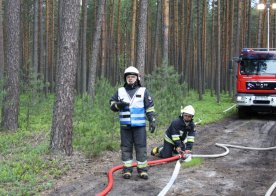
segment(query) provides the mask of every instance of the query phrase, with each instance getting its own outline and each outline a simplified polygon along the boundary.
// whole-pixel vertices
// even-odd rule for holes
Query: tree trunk
[[[107,27],[106,19],[106,15],[104,14],[102,16],[102,29],[101,38],[102,36],[101,43],[101,72],[100,77],[103,78],[105,77],[106,73],[106,53],[107,49],[106,44],[107,34],[106,27],[107,29],[106,25]],[[105,14],[106,12],[106,5],[104,8],[104,12]]]
[[[197,39],[197,43],[198,65],[198,78],[195,80],[198,80],[198,86],[199,100],[201,100],[203,99],[202,90],[203,81],[202,72],[202,39],[201,39],[202,34],[201,25],[202,27],[201,18],[201,9],[200,11],[201,4],[200,6],[201,1],[197,1]]]
[[[101,34],[102,20],[104,12],[105,2],[107,0],[98,0],[97,21],[96,19],[96,30],[94,34],[93,42],[92,61],[90,67],[89,77],[88,90],[88,94],[93,98],[95,94],[95,89],[96,75],[98,60],[98,55],[100,50],[99,45],[100,47],[100,38]]]
[[[45,52],[44,35],[44,24],[45,18],[43,18],[43,0],[39,0],[39,32],[39,58],[38,71],[40,79],[42,80],[44,79],[45,67]]]
[[[186,42],[187,45],[186,46],[185,64],[184,71],[184,79],[188,84],[189,86],[189,80],[190,62],[191,47],[192,43],[193,21],[192,13],[193,13],[192,9],[193,7],[192,0],[191,0],[188,6],[188,24]]]
[[[49,76],[49,49],[48,51],[49,45],[49,40],[48,42],[49,36],[49,1],[46,1],[46,9],[45,26],[45,69],[44,78],[44,82],[46,85],[49,81],[50,83]],[[47,96],[49,92],[49,88],[47,84],[45,87],[45,95]],[[61,7],[58,8],[61,9]],[[51,83],[50,85],[52,85]]]
[[[113,85],[116,82],[112,74],[112,69],[113,71],[116,66],[114,66],[114,61],[113,57],[115,53],[114,52],[115,47],[114,34],[114,26],[115,16],[114,18],[115,11],[115,7],[114,0],[110,1],[110,15],[109,28],[110,26],[108,33],[107,49],[108,53],[107,58],[107,66],[108,66],[106,74],[107,78],[111,78],[110,79],[112,82]]]
[[[140,2],[139,19],[138,30],[137,49],[137,62],[136,66],[139,70],[142,77],[141,76],[141,81],[143,84],[145,69],[145,55],[146,41],[146,37],[147,31],[146,33],[147,21],[147,17],[148,1],[146,0],[141,0]]]
[[[206,79],[207,59],[207,55],[206,39],[207,41],[206,27],[207,25],[206,20],[208,13],[208,1],[204,1],[203,4],[202,24],[202,51],[202,63],[201,67],[202,71],[202,93],[205,94],[206,83]]]
[[[7,29],[6,58],[6,64],[5,68],[6,78],[4,89],[6,93],[4,97],[3,104],[3,112],[2,116],[3,116],[2,124],[3,128],[7,130],[16,131],[18,127],[19,105],[19,78],[20,56],[20,1],[16,0],[8,0],[6,6],[7,4],[6,11]]]
[[[251,42],[251,17],[252,19],[251,14],[251,0],[248,0],[247,4],[248,10],[247,15],[248,19],[247,24],[248,22],[247,29],[246,43],[246,47],[251,47],[250,40]]]
[[[234,18],[233,14],[231,14],[231,20],[230,18],[231,23],[230,32],[230,36],[229,40],[231,44],[228,45],[231,46],[230,54],[231,60],[231,66],[232,64],[230,71],[230,86],[229,91],[231,92],[230,95],[230,96],[235,95],[235,87],[233,86],[237,85],[233,82],[235,82],[235,76],[234,72],[235,68],[233,68],[237,65],[234,65],[232,60],[235,54],[235,43],[233,39],[234,37]],[[231,13],[232,13],[236,13],[234,12],[235,8],[235,1],[232,1],[231,4]]]
[[[217,67],[216,84],[217,90],[216,88],[217,94],[217,103],[220,103],[221,99],[220,97],[221,81],[221,63],[221,51],[220,53],[221,47],[221,40],[220,17],[220,1],[222,0],[218,0],[217,3],[217,54],[216,52],[217,58]],[[239,35],[238,33],[237,35]]]
[[[3,79],[4,73],[4,46],[3,31],[3,15],[2,0],[0,0],[0,81],[4,80]]]
[[[179,4],[178,0],[174,0],[173,11],[174,9],[173,17],[174,15],[174,21],[173,28],[174,26],[173,34],[174,32],[174,37],[173,42],[174,40],[174,46],[173,51],[172,49],[174,55],[172,56],[174,57],[173,61],[176,69],[179,73],[180,68],[179,67],[179,50],[180,48],[178,42],[179,44],[179,27],[178,29],[179,23],[178,8]]]
[[[34,0],[34,14],[33,29],[34,27],[33,34],[33,59],[32,64],[33,68],[34,80],[37,80],[38,72],[38,14],[39,4],[39,0]],[[35,88],[34,90],[36,90]]]
[[[161,0],[157,0],[157,13],[156,20],[155,37],[154,46],[153,63],[153,70],[155,70],[158,64],[157,61],[158,53],[159,49],[158,51],[160,44],[160,32],[161,28],[160,30],[161,14]]]
[[[61,34],[58,73],[58,80],[56,90],[56,99],[54,107],[53,118],[51,132],[51,138],[50,149],[53,151],[57,151],[65,153],[67,155],[71,155],[73,151],[72,141],[73,125],[73,119],[72,119],[74,104],[75,83],[76,75],[77,61],[78,39],[79,18],[80,4],[79,0],[67,0],[63,1],[62,8],[62,15]]]
[[[168,58],[169,48],[169,0],[163,0],[163,53],[163,59],[162,61],[163,65],[168,66],[168,60],[169,56]]]
[[[120,66],[121,52],[121,36],[122,38],[121,31],[121,19],[120,14],[121,2],[122,1],[118,0],[117,21],[118,21],[117,24],[117,42],[116,47],[117,45],[116,52],[116,69],[114,71],[114,75],[115,81],[119,81],[120,77],[119,79],[119,74],[116,73],[119,73]]]
[[[82,94],[86,93],[87,87],[87,46],[86,42],[87,38],[86,33],[87,35],[87,0],[82,0],[82,15],[83,13],[82,20],[82,45],[81,52],[81,65],[82,67],[81,72],[82,78],[81,85],[82,83],[81,92]]]
[[[261,34],[263,27],[263,13],[261,12],[259,12],[258,17],[259,15],[258,22],[258,28],[257,43],[257,48],[261,48],[262,47],[261,44],[262,36],[261,38],[262,32]]]
[[[238,3],[237,16],[237,24],[236,35],[240,35],[240,29],[241,23],[240,19],[242,11],[241,6],[242,1],[240,1],[236,2]],[[240,36],[238,36],[236,37],[235,46],[235,56],[239,56],[240,50]],[[233,73],[233,83],[236,84],[236,78],[237,70],[237,66],[234,66]],[[233,92],[236,92],[236,85],[233,85]]]
[[[133,66],[135,65],[135,51],[136,35],[135,37],[136,33],[136,27],[137,11],[137,0],[132,0],[133,3],[132,8],[132,17],[131,36],[130,41],[131,45],[130,54],[131,52],[130,61],[130,65]]]

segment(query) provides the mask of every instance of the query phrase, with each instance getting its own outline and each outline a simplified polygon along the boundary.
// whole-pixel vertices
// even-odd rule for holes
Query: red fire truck
[[[274,112],[276,109],[276,49],[258,48],[244,48],[241,52],[238,60],[237,79],[237,89],[236,100],[238,111],[239,117],[245,117],[250,114],[254,111],[259,112]]]

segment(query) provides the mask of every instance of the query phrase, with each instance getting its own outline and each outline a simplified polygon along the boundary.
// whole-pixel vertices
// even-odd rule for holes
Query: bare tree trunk
[[[216,84],[217,90],[217,103],[220,103],[221,99],[220,97],[221,81],[221,51],[220,53],[221,47],[221,38],[220,21],[220,1],[222,0],[218,0],[217,3],[217,33],[218,31],[217,38],[217,54],[216,52],[217,58],[217,79]],[[238,33],[237,35],[239,35]]]
[[[189,81],[190,62],[190,57],[192,41],[193,24],[193,20],[192,13],[193,13],[192,9],[193,7],[192,0],[191,0],[189,4],[188,11],[188,24],[187,35],[186,40],[187,38],[186,45],[187,43],[186,48],[185,62],[184,73],[184,79],[188,84],[189,85],[188,81]]]
[[[216,61],[215,55],[213,54],[217,53],[215,51],[215,38],[214,40],[215,34],[215,9],[214,0],[212,3],[212,23],[211,40],[211,58],[210,69],[209,74],[211,79],[210,82],[210,86],[211,90],[210,92],[211,96],[214,96],[215,82],[214,76]]]
[[[4,46],[3,31],[3,15],[2,0],[0,0],[0,81],[4,80],[3,79],[4,73]]]
[[[54,3],[57,2],[53,0],[50,5],[50,27],[49,44],[49,51],[50,57],[49,55],[50,63],[50,79],[52,84],[51,87],[51,92],[53,92],[55,91],[56,73],[55,58],[54,59],[55,53],[55,49],[54,38],[55,34],[54,13]]]
[[[98,61],[99,48],[100,44],[100,40],[102,24],[102,20],[104,12],[105,2],[107,0],[98,0],[97,21],[96,19],[96,31],[94,34],[93,42],[92,61],[90,67],[89,77],[88,90],[88,94],[92,97],[94,97],[95,93],[96,74]]]
[[[167,66],[168,64],[169,56],[168,58],[169,48],[169,0],[163,0],[163,65]]]
[[[75,88],[75,84],[77,64],[78,37],[80,3],[79,0],[68,0],[64,1],[63,0],[62,9],[61,40],[60,45],[58,77],[58,81],[56,91],[56,99],[54,107],[54,112],[51,131],[51,138],[50,149],[53,151],[58,151],[64,153],[68,156],[72,154],[73,150],[72,142],[73,124],[73,120],[72,118],[74,106]]]
[[[206,82],[206,78],[207,60],[207,52],[206,39],[207,41],[206,32],[206,28],[207,24],[206,21],[208,10],[208,1],[204,1],[203,4],[202,24],[202,51],[202,63],[201,67],[202,71],[202,93],[205,94]]]
[[[87,35],[87,0],[82,0],[82,15],[83,13],[82,20],[82,45],[81,52],[82,50],[81,57],[81,63],[82,68],[81,70],[82,80],[81,85],[82,83],[81,92],[82,94],[86,93],[87,87],[87,46],[86,42],[87,38],[86,33]]]
[[[235,51],[235,55],[238,56],[240,52],[240,36],[239,36],[240,34],[241,22],[240,20],[242,11],[241,7],[242,3],[242,1],[238,1],[237,20],[237,26],[236,33],[237,37],[236,38]],[[237,73],[237,66],[234,66],[233,72],[234,78],[233,76],[234,81],[233,79],[234,84],[236,84],[236,77],[235,77]],[[233,91],[236,92],[236,85],[234,85]]]
[[[101,73],[100,77],[103,78],[105,77],[106,71],[106,50],[107,52],[106,47],[107,49],[106,44],[107,35],[106,28],[107,24],[106,23],[106,17],[103,13],[102,18],[102,30],[101,37],[102,35],[101,44],[101,59],[100,57],[101,61]],[[105,13],[106,13],[105,9],[104,7],[104,12]]]
[[[118,9],[117,14],[118,12],[117,19],[117,43],[116,54],[117,52],[116,57],[116,69],[114,71],[114,75],[115,81],[119,81],[119,74],[116,73],[119,73],[121,53],[121,24],[120,19],[121,21],[120,12],[120,2],[122,1],[118,0]]]
[[[49,76],[49,49],[48,51],[49,45],[49,40],[48,42],[49,36],[49,1],[46,1],[46,9],[45,26],[45,67],[44,78],[44,82],[45,84],[50,83]],[[45,87],[45,95],[47,96],[49,92],[49,88],[47,84]],[[61,9],[61,7],[58,8]],[[51,83],[50,85],[52,85]]]
[[[235,45],[233,38],[234,38],[234,16],[235,15],[231,14],[231,26],[230,30],[231,29],[230,33],[232,41],[231,42],[231,46],[230,50],[231,54],[230,56],[231,58],[231,62],[230,62],[232,66],[231,67],[230,73],[231,71],[230,84],[231,84],[230,87],[231,94],[229,95],[235,95],[235,76],[234,72],[235,68],[233,65],[233,60],[232,60],[235,54],[235,49],[234,45]],[[235,7],[235,1],[232,1],[231,4],[231,12],[234,13]]]
[[[145,53],[146,41],[146,37],[147,31],[146,33],[147,21],[147,17],[148,1],[146,0],[141,0],[140,2],[139,21],[138,27],[137,52],[137,62],[136,66],[139,70],[142,77],[141,79],[142,83],[144,81],[145,65]]]
[[[201,26],[202,26],[201,19],[200,2],[202,1],[197,1],[197,45],[198,57],[197,55],[198,63],[197,61],[198,65],[198,86],[199,100],[201,100],[203,99],[202,90],[203,81],[202,72],[202,42],[201,35],[202,37]]]
[[[248,10],[247,16],[248,18],[247,24],[248,22],[247,28],[248,26],[247,30],[246,41],[246,47],[250,47],[252,45],[250,44],[251,38],[251,17],[252,19],[251,14],[251,0],[248,0],[247,4]]]
[[[3,113],[2,115],[3,119],[1,124],[4,129],[12,131],[16,131],[18,127],[19,105],[19,78],[20,56],[20,1],[16,0],[8,0],[6,6],[7,4],[6,10],[7,38],[6,49],[7,47],[6,58],[6,64],[5,68],[6,78],[4,89],[6,93],[4,97],[3,104]]]
[[[261,42],[262,38],[261,35],[263,34],[261,34],[263,27],[263,13],[259,12],[258,17],[259,15],[258,25],[258,29],[257,44],[257,48],[261,48]]]
[[[161,0],[157,0],[157,13],[156,20],[155,37],[154,47],[153,62],[153,70],[155,70],[157,66],[157,62],[158,50],[160,43],[159,44],[160,36],[160,30],[161,14]]]
[[[180,48],[178,42],[179,44],[179,27],[178,29],[179,23],[178,6],[178,0],[174,0],[174,4],[173,6],[174,14],[173,12],[174,17],[174,21],[173,25],[174,29],[173,31],[174,35],[173,43],[174,41],[174,46],[173,51],[172,49],[174,56],[173,54],[174,58],[173,61],[176,69],[179,73],[180,68],[179,67],[179,50]]]
[[[43,18],[43,0],[39,0],[39,32],[39,63],[38,70],[39,76],[42,81],[42,79],[44,80],[45,66],[45,52],[44,35],[44,24],[45,18]]]
[[[135,65],[135,51],[136,35],[135,37],[136,33],[136,26],[137,10],[137,0],[132,0],[133,3],[132,8],[132,19],[131,36],[130,41],[131,45],[130,52],[131,53],[130,60],[130,65],[133,66]]]
[[[37,80],[38,70],[38,14],[39,4],[39,0],[34,0],[34,14],[33,29],[34,27],[33,34],[33,59],[32,63],[33,69],[34,79]]]
[[[21,15],[22,19],[21,22],[22,36],[19,38],[23,38],[22,43],[23,51],[22,49],[23,60],[22,65],[23,63],[22,70],[24,77],[28,79],[29,78],[30,64],[30,59],[31,57],[30,52],[31,44],[30,25],[31,27],[30,22],[28,22],[27,18],[30,17],[29,11],[28,4],[21,4]]]
[[[115,46],[114,35],[114,25],[115,17],[114,15],[115,11],[115,7],[114,0],[113,0],[111,1],[110,2],[110,19],[109,26],[110,30],[108,32],[107,50],[108,51],[107,60],[107,65],[108,67],[106,71],[107,77],[108,79],[109,77],[112,82],[113,85],[115,82],[115,80],[112,74],[113,73],[112,70],[117,66],[114,66],[114,58],[113,60]]]

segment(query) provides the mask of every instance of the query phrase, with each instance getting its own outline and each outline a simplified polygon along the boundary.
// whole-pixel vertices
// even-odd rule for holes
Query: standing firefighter
[[[178,153],[182,155],[186,154],[190,154],[193,146],[195,134],[195,129],[194,131],[195,125],[193,119],[195,112],[194,108],[190,105],[189,105],[184,108],[181,108],[181,116],[179,116],[176,120],[172,121],[172,122],[168,128],[165,133],[164,140],[164,145],[157,147],[153,148],[152,152],[151,150],[151,155],[156,156],[163,158],[167,158],[172,156],[174,152],[175,153]],[[184,140],[187,139],[187,143],[185,145]]]
[[[125,69],[124,75],[124,79],[125,83],[123,87],[120,87],[116,93],[112,96],[110,102],[110,106],[111,110],[115,112],[119,112],[120,122],[121,143],[122,159],[124,167],[123,170],[123,178],[128,179],[131,177],[133,170],[132,166],[133,158],[133,145],[136,152],[137,167],[138,175],[143,179],[148,179],[147,168],[147,155],[146,126],[146,116],[149,121],[149,129],[152,134],[155,130],[156,125],[155,120],[155,114],[154,105],[153,101],[145,87],[141,87],[139,76],[139,71],[135,67],[131,66]]]

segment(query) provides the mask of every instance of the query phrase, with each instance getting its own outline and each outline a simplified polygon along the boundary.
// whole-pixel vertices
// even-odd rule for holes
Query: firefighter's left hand
[[[156,128],[156,122],[154,118],[149,122],[149,129],[151,133],[155,133],[154,132]]]

